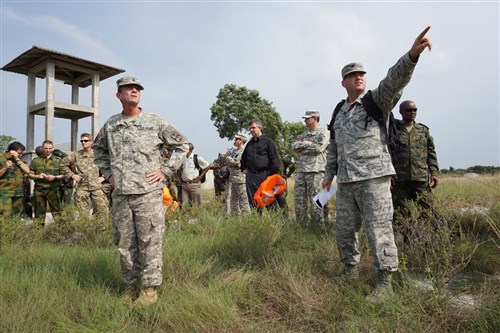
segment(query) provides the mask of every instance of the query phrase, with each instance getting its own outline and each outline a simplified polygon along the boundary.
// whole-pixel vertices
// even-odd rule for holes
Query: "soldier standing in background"
[[[437,174],[439,169],[436,151],[434,141],[427,126],[416,122],[417,109],[416,104],[412,101],[407,100],[400,104],[399,111],[402,117],[402,123],[400,126],[399,137],[403,147],[402,151],[396,155],[395,164],[396,176],[393,182],[392,192],[395,211],[405,215],[405,200],[411,200],[416,202],[425,209],[430,209],[431,205],[429,196],[431,188],[435,188],[438,184]],[[407,238],[406,231],[402,233]]]
[[[308,216],[308,201],[311,211],[311,220],[317,223],[325,224],[324,209],[313,202],[313,198],[322,188],[326,163],[326,158],[330,137],[328,130],[319,126],[320,115],[319,111],[311,110],[306,112],[303,118],[308,129],[297,138],[292,144],[292,150],[300,154],[300,159],[295,177],[294,194],[294,201],[296,221],[305,225],[310,220]]]
[[[0,156],[0,217],[4,218],[15,217],[19,217],[24,209],[23,203],[25,187],[25,182],[26,176],[29,172],[29,167],[21,158],[26,148],[23,144],[17,141],[14,141],[8,145],[6,152]]]
[[[102,184],[105,178],[99,175],[99,169],[94,162],[94,153],[92,147],[92,136],[88,133],[82,133],[80,141],[83,149],[73,153],[63,159],[62,173],[76,183],[74,197],[74,203],[80,209],[87,211],[92,207],[94,212],[101,221],[99,223],[105,223],[104,219],[108,216],[109,204],[107,199],[102,189]]]
[[[119,251],[122,276],[128,286],[121,299],[122,303],[143,306],[151,305],[157,302],[158,296],[157,288],[162,284],[162,245],[165,223],[165,211],[162,198],[162,189],[165,176],[171,176],[182,164],[188,150],[185,137],[173,126],[157,115],[145,112],[139,106],[143,86],[139,80],[133,77],[128,76],[118,79],[116,96],[122,104],[122,112],[113,116],[103,125],[92,146],[94,153],[94,161],[103,176],[115,187],[112,193],[113,211],[114,242]],[[164,164],[161,157],[163,149],[172,149],[173,153]]]
[[[241,134],[237,134],[234,138],[234,145],[235,149],[229,151],[225,156],[224,161],[229,171],[229,177],[226,189],[225,212],[229,215],[234,214],[238,215],[242,213],[250,212],[250,208],[247,196],[246,185],[246,177],[240,169],[240,161],[247,139],[245,135]]]
[[[41,218],[45,219],[47,203],[49,206],[53,216],[61,211],[61,201],[59,189],[64,177],[60,172],[60,168],[62,164],[62,159],[53,154],[53,143],[49,140],[45,140],[42,144],[43,155],[35,158],[31,162],[29,176],[29,178],[35,181],[34,192],[35,203],[34,208],[34,212],[35,218]],[[42,226],[45,223],[43,219]]]
[[[377,109],[382,113],[386,129],[389,121],[388,116],[402,94],[403,89],[409,82],[420,55],[427,47],[431,49],[431,42],[425,36],[430,27],[427,27],[415,40],[410,50],[400,58],[394,66],[390,68],[386,76],[373,91],[366,92],[365,71],[361,63],[350,63],[342,68],[342,85],[346,90],[348,95],[330,129],[332,133],[327,158],[327,163],[323,188],[329,189],[335,174],[337,179],[336,239],[341,261],[344,265],[346,275],[355,278],[359,275],[357,265],[361,259],[358,244],[358,233],[364,221],[378,279],[376,288],[367,299],[377,301],[393,294],[392,283],[392,273],[398,270],[398,254],[392,226],[393,214],[393,206],[390,188],[391,184],[391,176],[395,174],[386,140],[386,136],[379,122],[371,118],[367,112]]]

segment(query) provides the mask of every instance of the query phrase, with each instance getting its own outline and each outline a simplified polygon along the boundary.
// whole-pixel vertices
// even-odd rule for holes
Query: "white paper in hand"
[[[317,195],[312,198],[314,202],[318,207],[323,208],[331,198],[336,192],[337,191],[337,187],[332,184],[330,187],[330,191],[325,188],[320,191]]]

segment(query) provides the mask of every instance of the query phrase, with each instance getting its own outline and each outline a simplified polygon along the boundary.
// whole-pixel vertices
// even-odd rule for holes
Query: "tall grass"
[[[434,218],[440,225],[419,220],[420,212],[417,206],[406,221],[414,228],[413,242],[406,244],[398,238],[401,271],[396,277],[396,296],[381,303],[370,303],[364,300],[376,281],[363,232],[360,238],[363,251],[360,282],[345,280],[341,272],[332,229],[313,226],[303,227],[272,211],[238,217],[227,217],[223,212],[222,203],[205,193],[205,204],[171,213],[168,218],[164,244],[164,279],[158,304],[146,309],[123,306],[118,300],[125,287],[121,279],[118,254],[111,242],[111,230],[103,229],[92,220],[67,208],[55,223],[44,227],[14,219],[0,222],[0,332],[429,332],[494,332],[500,330],[498,234],[500,210],[500,194],[488,185],[499,181],[494,177],[484,179],[480,177],[475,181],[456,179],[443,179],[436,193]],[[475,304],[457,304],[452,296],[474,296]],[[487,214],[460,210],[474,205],[490,208]],[[417,279],[428,281],[432,288],[424,289],[412,282]],[[460,281],[455,278],[461,275],[469,277]]]

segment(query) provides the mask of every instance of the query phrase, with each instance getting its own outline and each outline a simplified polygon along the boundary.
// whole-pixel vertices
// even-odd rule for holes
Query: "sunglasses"
[[[83,139],[79,141],[82,143],[92,141],[87,139]]]
[[[412,112],[417,112],[417,108],[407,108],[409,109],[404,109],[404,111],[409,113]]]

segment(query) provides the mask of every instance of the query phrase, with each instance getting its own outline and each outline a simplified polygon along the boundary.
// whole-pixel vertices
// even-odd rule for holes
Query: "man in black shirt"
[[[270,138],[262,133],[262,125],[261,121],[257,119],[252,119],[248,125],[252,138],[248,143],[244,149],[240,163],[242,172],[246,175],[246,186],[249,203],[251,207],[255,207],[253,197],[262,182],[269,176],[278,173],[281,162],[275,142]]]

